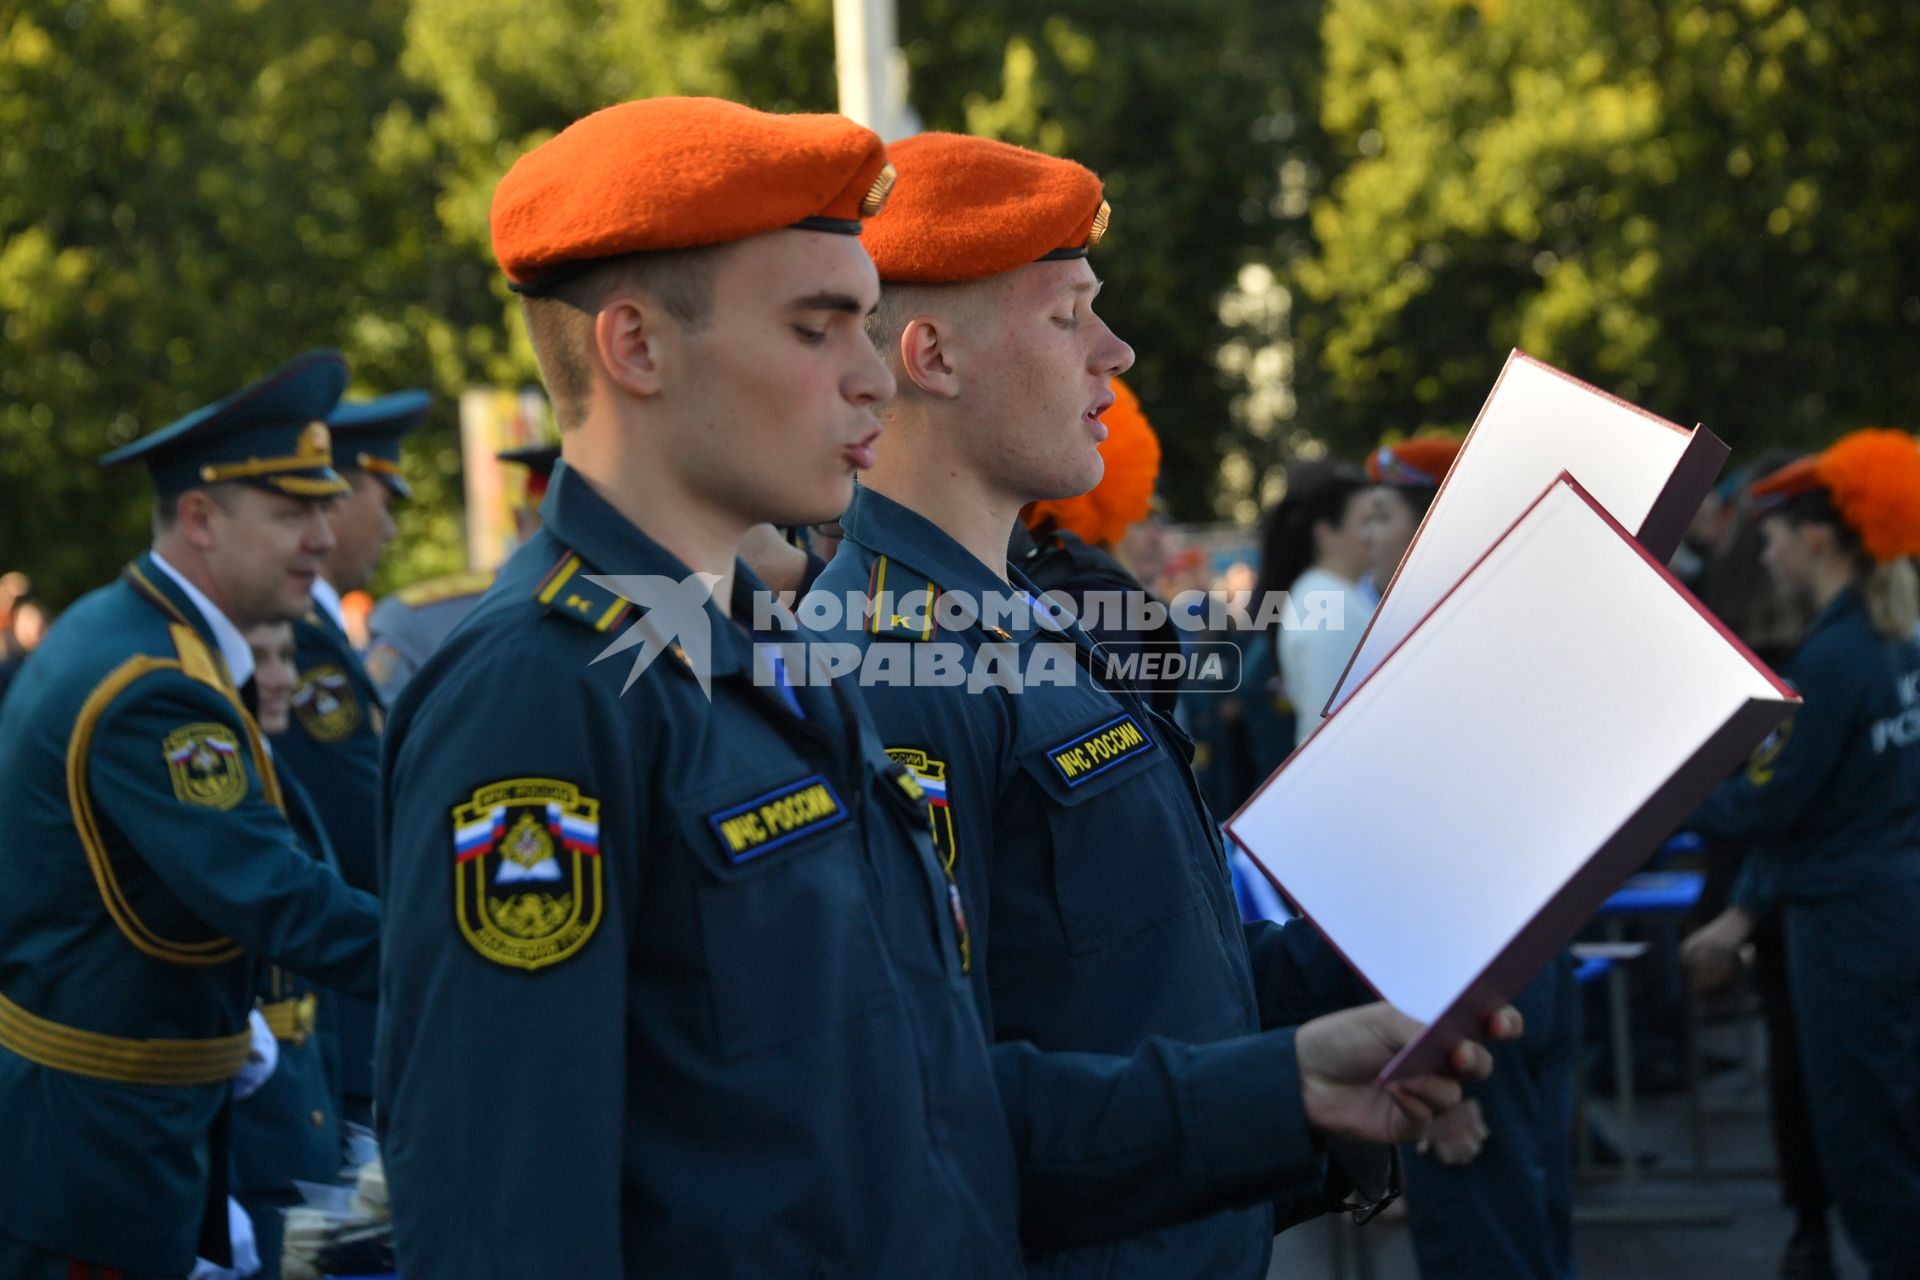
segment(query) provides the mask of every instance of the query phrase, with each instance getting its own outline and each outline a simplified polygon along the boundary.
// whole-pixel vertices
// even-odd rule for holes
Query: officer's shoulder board
[[[174,622],[169,628],[182,673],[195,681],[223,691],[227,686],[211,652],[198,634],[191,627]]]
[[[481,594],[491,585],[494,576],[493,572],[481,570],[454,574],[414,584],[394,593],[394,598],[407,607],[416,609],[454,599]]]
[[[888,556],[879,555],[870,569],[867,591],[867,617],[863,628],[867,633],[879,638],[902,640],[932,640],[936,632],[935,606],[941,591],[934,582],[906,566],[892,562]]]
[[[534,598],[548,613],[558,615],[593,631],[605,633],[617,627],[631,612],[631,604],[612,590],[589,581],[584,563],[576,553],[568,552],[553,567],[535,589]]]

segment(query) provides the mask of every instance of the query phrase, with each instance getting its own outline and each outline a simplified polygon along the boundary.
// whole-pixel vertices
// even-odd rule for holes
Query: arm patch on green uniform
[[[596,932],[603,913],[603,874],[600,853],[600,801],[582,794],[576,785],[556,778],[510,778],[481,787],[451,810],[455,882],[454,909],[460,933],[483,958],[503,966],[534,970],[554,965],[578,953]]]

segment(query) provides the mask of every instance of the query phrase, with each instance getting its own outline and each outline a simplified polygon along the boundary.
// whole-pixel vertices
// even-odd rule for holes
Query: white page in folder
[[[1689,448],[1694,432],[1644,412],[1515,351],[1509,359],[1446,480],[1383,597],[1325,711],[1336,709],[1562,470],[1570,474],[1623,526],[1638,533]],[[1301,714],[1320,714],[1323,708],[1300,708]]]
[[[1657,794],[1676,802],[1675,776],[1691,767],[1685,814],[1737,758],[1703,766],[1697,754],[1720,734],[1720,751],[1746,752],[1786,707],[1787,688],[1731,639],[1571,483],[1557,482],[1229,824],[1232,835],[1383,997],[1423,1023],[1449,1015],[1523,930],[1555,905],[1575,875]],[[1598,901],[1570,904],[1548,956],[1570,937]],[[1723,731],[1744,711],[1750,727],[1759,700],[1761,725],[1729,748]]]

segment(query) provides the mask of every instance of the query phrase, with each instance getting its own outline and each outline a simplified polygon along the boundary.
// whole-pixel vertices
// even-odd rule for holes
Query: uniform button
[[[312,1123],[317,1128],[324,1127],[325,1119],[325,1115],[323,1111],[319,1109],[314,1109],[311,1114]]]

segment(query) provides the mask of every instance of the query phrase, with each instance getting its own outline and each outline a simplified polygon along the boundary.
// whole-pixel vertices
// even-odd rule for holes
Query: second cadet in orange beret
[[[1278,1198],[1297,1214],[1319,1212],[1323,1161],[1313,1133],[1394,1141],[1424,1122],[1370,1082],[1413,1024],[1382,1004],[1312,1017],[1368,997],[1309,927],[1241,926],[1216,825],[1199,797],[1182,733],[1155,712],[1080,626],[1067,625],[1069,681],[873,683],[863,691],[886,743],[940,799],[934,832],[971,908],[969,971],[997,1039],[1052,1049],[1124,1053],[1153,1066],[1170,1093],[1206,1099],[1194,1136],[1203,1167],[1232,1172],[1182,1214],[1117,1246],[1036,1252],[1030,1273],[1257,1277],[1265,1274]],[[890,666],[923,669],[918,648],[938,644],[959,663],[1012,642],[1023,670],[1059,637],[1040,622],[1039,586],[1008,559],[1009,539],[1023,506],[1080,496],[1101,481],[1113,382],[1134,356],[1094,308],[1101,285],[1089,254],[1106,247],[1111,211],[1098,177],[1080,165],[989,140],[928,133],[889,148],[902,180],[890,207],[862,233],[886,286],[873,331],[901,389],[843,526],[845,539],[815,591],[831,601],[873,590],[870,607],[835,633]],[[963,607],[923,622],[887,596],[919,590],[938,599],[1011,602],[971,620]],[[1052,1222],[1063,1206],[1029,1197],[1028,1223]],[[1062,1139],[1058,1154],[1090,1149]]]

